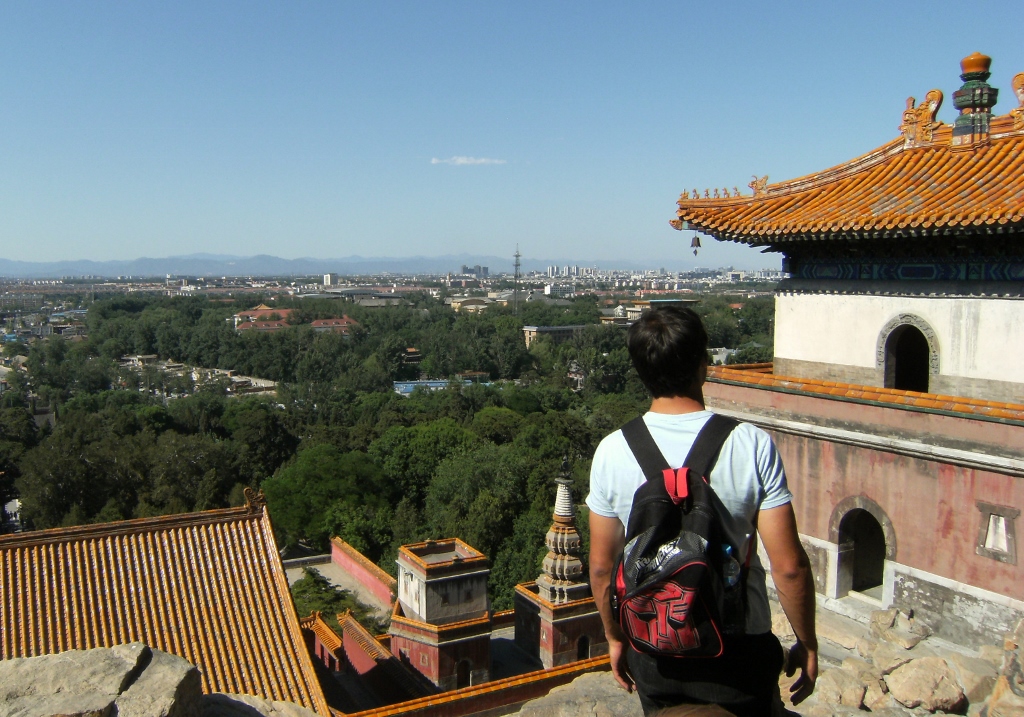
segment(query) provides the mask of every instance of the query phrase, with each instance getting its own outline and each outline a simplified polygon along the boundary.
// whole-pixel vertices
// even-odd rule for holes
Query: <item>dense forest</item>
[[[599,326],[597,299],[583,296],[568,307],[529,303],[518,314],[497,306],[480,315],[458,315],[436,298],[413,296],[409,305],[370,309],[334,300],[282,300],[275,307],[297,309],[287,318],[294,326],[274,333],[236,332],[230,317],[251,305],[196,298],[118,296],[89,304],[86,340],[71,342],[58,338],[4,347],[5,354],[25,354],[27,371],[8,374],[12,388],[0,396],[0,500],[19,497],[27,530],[239,505],[246,486],[263,487],[281,544],[324,549],[330,536],[340,535],[391,573],[398,545],[432,537],[457,536],[489,555],[492,565],[491,588],[495,609],[511,607],[513,585],[537,576],[554,499],[554,479],[567,456],[580,502],[585,495],[590,457],[601,438],[644,408],[648,400],[629,363],[622,328]],[[746,300],[738,310],[719,297],[706,297],[697,307],[705,319],[713,346],[744,347],[738,357],[749,361],[771,356],[771,299]],[[119,357],[146,353],[195,366],[226,369],[279,382],[276,399],[228,397],[220,382],[193,386],[188,379],[120,367]],[[492,381],[400,396],[392,390],[394,381],[425,376],[447,379],[464,370],[485,372]],[[542,337],[526,350],[522,325],[591,325],[557,347]],[[307,323],[345,313],[360,323],[350,336],[314,332]],[[38,428],[29,407],[32,400],[56,407],[56,425]],[[574,391],[567,375],[571,364],[585,375],[583,389]],[[417,366],[403,360],[410,346],[423,355]]]

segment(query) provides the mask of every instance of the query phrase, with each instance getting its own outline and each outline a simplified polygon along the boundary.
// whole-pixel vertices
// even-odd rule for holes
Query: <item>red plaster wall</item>
[[[374,575],[344,552],[332,542],[331,549],[331,561],[344,570],[369,591],[385,603],[390,604],[393,598],[390,588]]]
[[[974,503],[979,500],[1005,506],[1024,506],[1024,479],[806,437],[770,431],[784,460],[801,533],[830,541],[829,525],[834,506],[849,496],[864,495],[879,504],[893,524],[897,545],[896,562],[1018,599],[1024,599],[1024,560],[1014,567],[974,553],[983,516]]]
[[[430,680],[435,683],[442,677],[452,673],[439,673],[439,660],[437,647],[414,641],[402,636],[392,635],[392,653],[399,659],[418,671]],[[428,664],[423,665],[420,659],[425,656]]]
[[[443,646],[440,650],[438,674],[443,678],[455,676],[458,662],[466,658],[470,659],[472,671],[490,668],[490,634],[475,639]]]
[[[364,651],[360,647],[355,641],[350,640],[346,634],[343,638],[343,651],[348,662],[357,673],[361,675],[367,675],[376,665],[376,661]]]
[[[552,666],[560,666],[577,660],[577,640],[584,635],[590,638],[591,656],[602,654],[601,646],[606,644],[602,622],[599,614],[595,612],[570,621],[561,622],[555,625],[541,621],[542,627],[548,634],[548,639],[542,644],[542,649],[547,650],[552,654]]]

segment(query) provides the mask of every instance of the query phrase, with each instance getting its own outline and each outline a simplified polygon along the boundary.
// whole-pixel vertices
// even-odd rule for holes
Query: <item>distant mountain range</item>
[[[288,259],[267,255],[247,257],[201,253],[161,258],[145,257],[127,261],[99,261],[79,260],[44,262],[15,261],[0,258],[0,277],[41,279],[79,276],[117,277],[121,276],[144,277],[162,277],[168,274],[183,276],[290,276],[335,273],[342,275],[405,274],[440,274],[459,271],[463,265],[486,265],[492,275],[513,271],[513,257],[506,257],[457,254],[432,257],[418,256],[402,258],[353,256],[334,259],[299,258]],[[523,272],[542,271],[549,265],[576,264],[580,266],[594,266],[595,262],[522,258],[521,263]],[[626,270],[656,268],[653,264],[642,264],[634,260],[596,262],[599,267]]]

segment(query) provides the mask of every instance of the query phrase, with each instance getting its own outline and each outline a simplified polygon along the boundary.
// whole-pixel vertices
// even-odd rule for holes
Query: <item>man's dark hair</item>
[[[648,391],[654,398],[690,395],[698,378],[698,371],[701,363],[707,360],[707,335],[700,318],[693,310],[685,307],[670,306],[646,311],[629,329],[627,337],[628,350],[634,367]]]

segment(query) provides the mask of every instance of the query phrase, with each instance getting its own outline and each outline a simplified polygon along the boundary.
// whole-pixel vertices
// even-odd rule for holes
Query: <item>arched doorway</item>
[[[855,508],[844,515],[839,525],[840,582],[846,589],[866,594],[881,600],[881,588],[883,581],[886,546],[885,534],[879,521],[867,510],[860,508]]]
[[[888,388],[928,393],[929,388],[929,379],[931,356],[931,350],[927,338],[917,327],[910,325],[901,325],[891,332],[886,339],[885,350],[884,385]]]
[[[457,678],[456,689],[470,686],[471,678],[471,662],[467,659],[463,659],[457,663],[456,670],[456,676]]]
[[[579,638],[577,642],[577,660],[584,660],[590,658],[590,640],[588,636],[584,635]]]

